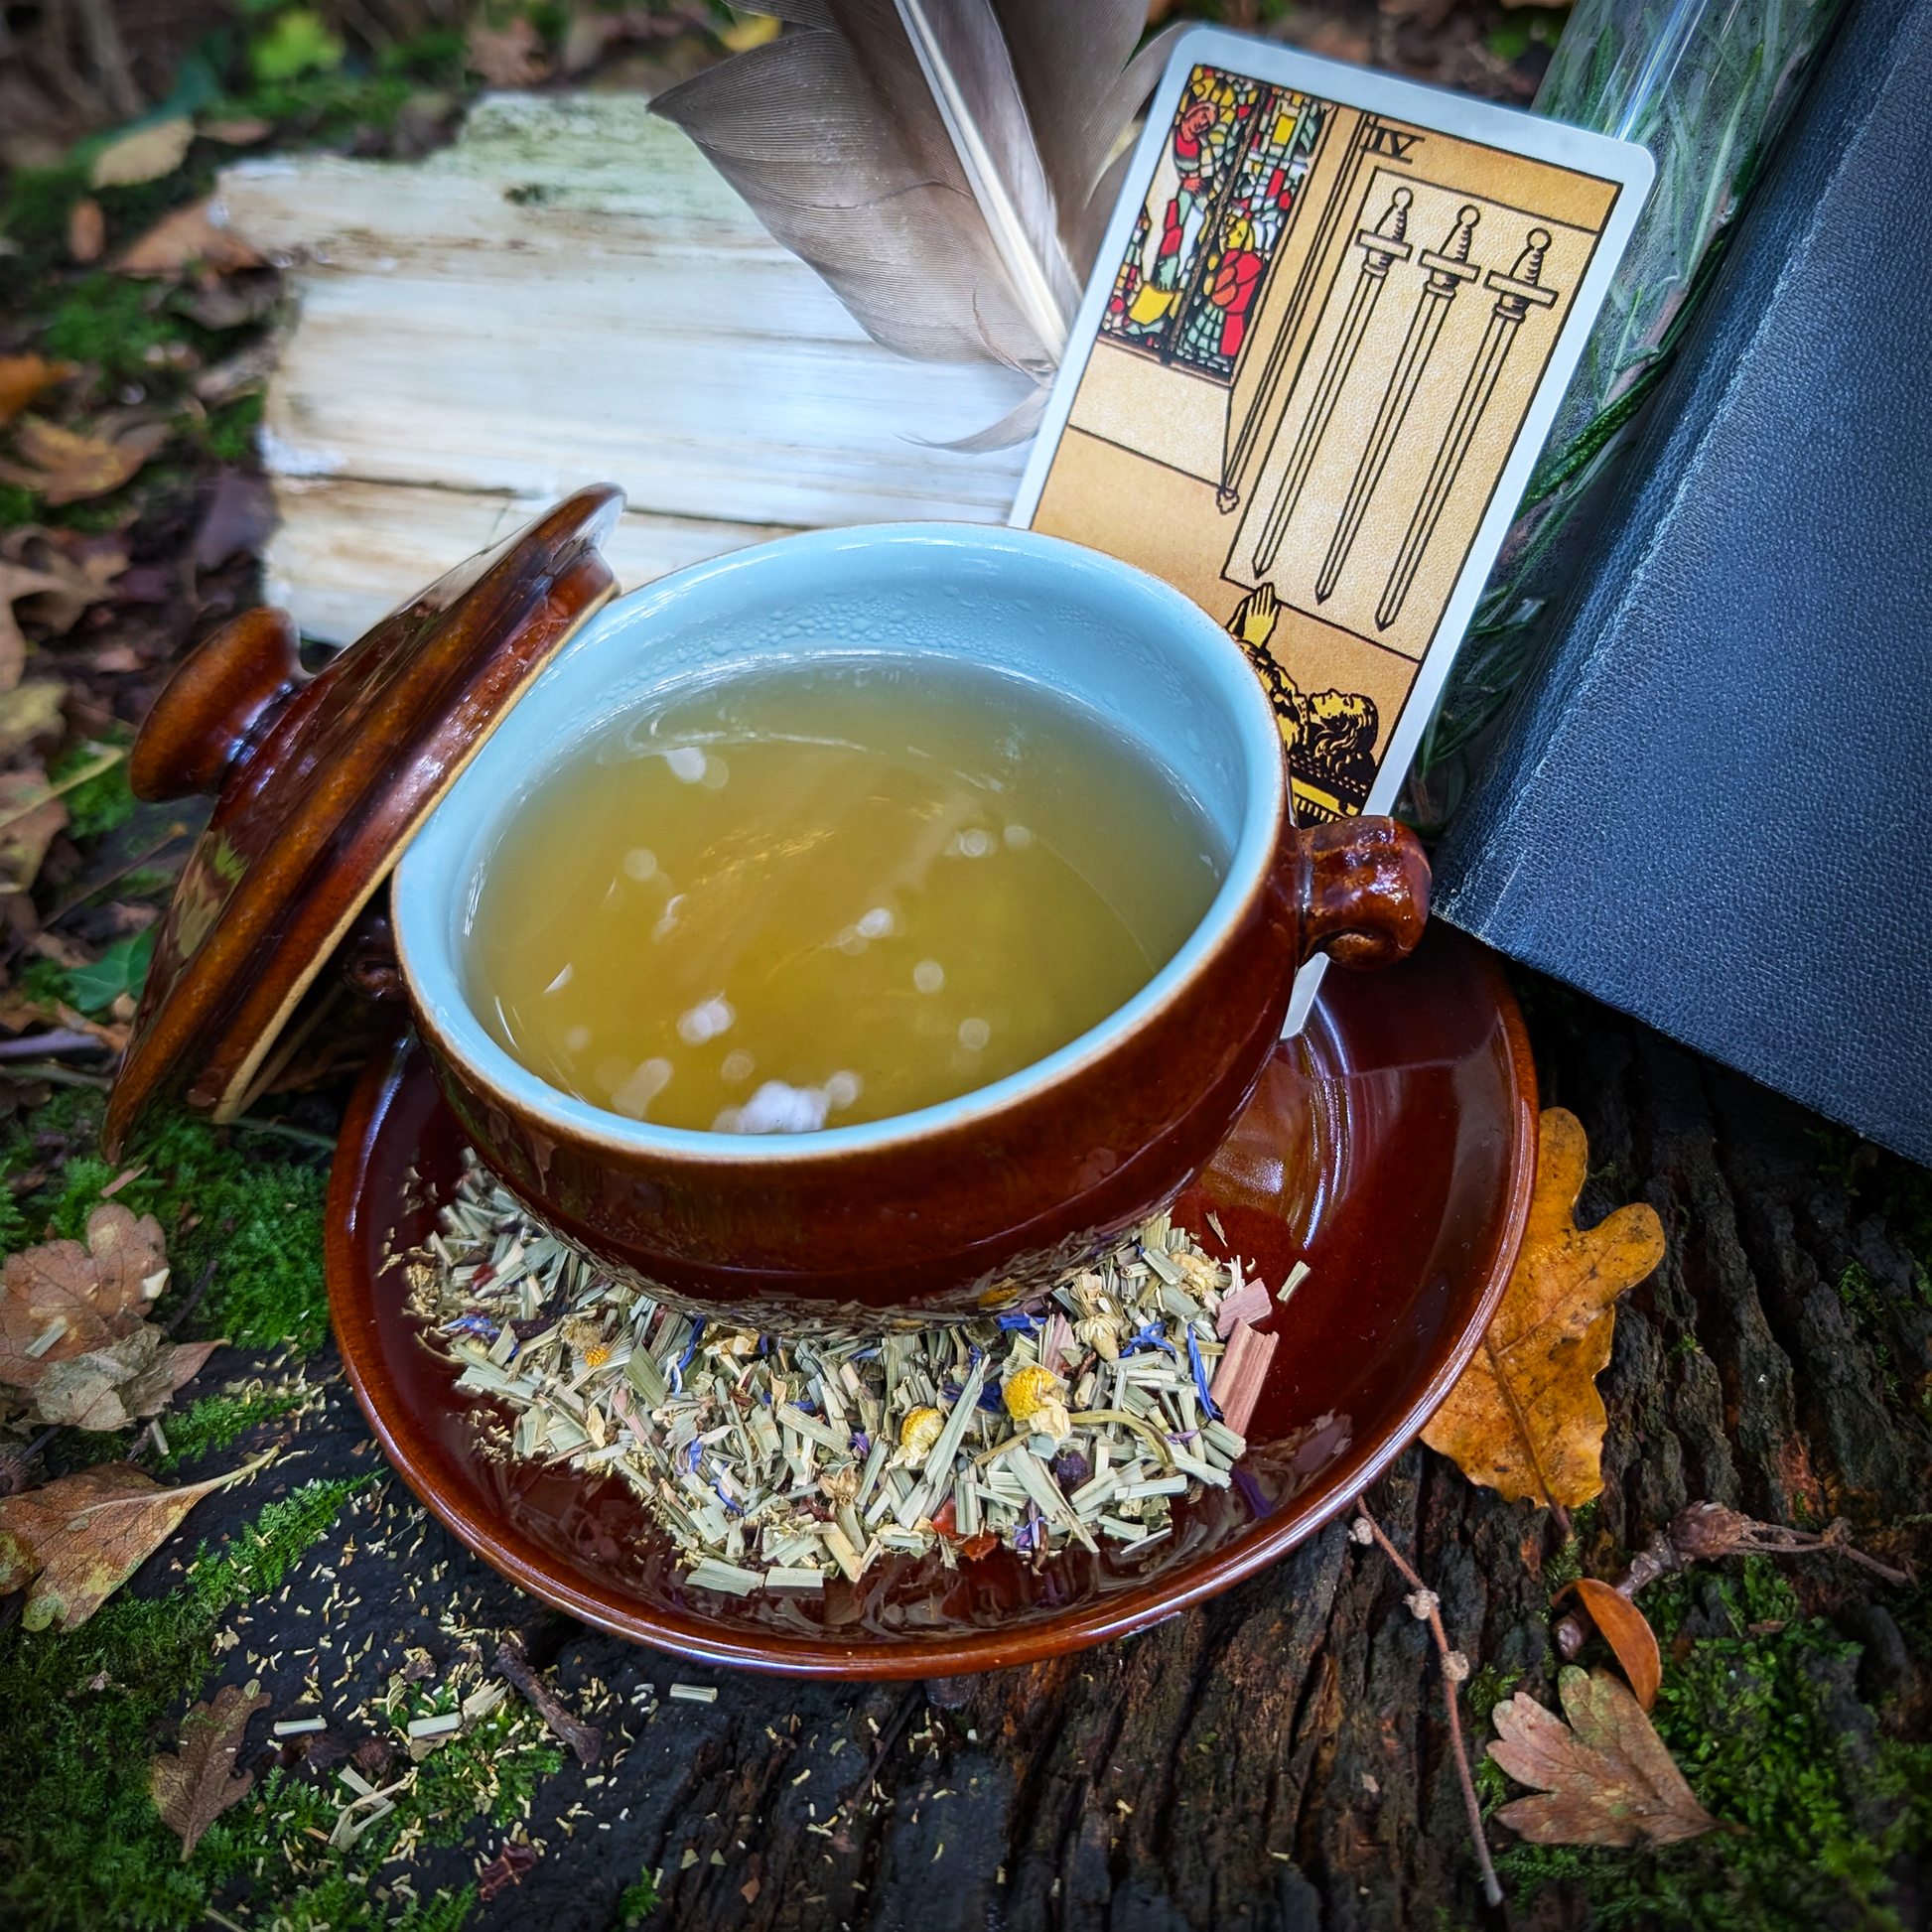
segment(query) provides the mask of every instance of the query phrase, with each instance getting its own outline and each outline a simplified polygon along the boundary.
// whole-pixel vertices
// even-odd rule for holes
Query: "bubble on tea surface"
[[[982,1050],[990,1042],[991,1027],[984,1019],[973,1017],[962,1021],[957,1030],[957,1037],[961,1046],[972,1053]]]
[[[827,1089],[814,1087],[799,1088],[774,1079],[759,1086],[749,1101],[737,1110],[738,1124],[733,1131],[749,1134],[809,1132],[822,1128],[829,1105]]]
[[[1009,849],[1017,852],[1029,849],[1034,843],[1034,835],[1030,828],[1022,824],[1014,823],[1006,826],[1004,832],[1004,841]]]
[[[969,827],[956,834],[949,849],[967,858],[977,858],[986,856],[992,852],[994,844],[991,834],[981,827]]]
[[[721,996],[715,996],[681,1014],[677,1022],[678,1035],[689,1044],[700,1045],[728,1031],[736,1019],[735,1009]]]
[[[592,1030],[585,1026],[577,1026],[568,1030],[564,1036],[564,1044],[567,1051],[573,1054],[582,1054],[592,1043]]]
[[[725,1056],[720,1069],[722,1078],[729,1082],[738,1083],[750,1078],[757,1065],[753,1054],[743,1049],[736,1049]]]
[[[937,960],[926,959],[918,962],[913,968],[912,977],[916,990],[925,995],[935,994],[943,988],[945,981],[944,969]]]
[[[622,861],[622,870],[633,880],[639,883],[648,882],[657,872],[657,862],[655,854],[649,848],[637,847],[626,852]]]
[[[717,790],[724,788],[729,778],[729,766],[722,758],[712,755],[707,757],[704,769],[699,781],[706,789]]]
[[[634,1119],[643,1119],[650,1103],[670,1081],[673,1071],[671,1063],[663,1058],[653,1057],[642,1062],[613,1091],[611,1104],[614,1110]]]
[[[701,747],[693,746],[681,746],[670,749],[665,755],[666,762],[673,776],[686,783],[698,783],[704,778],[708,762],[707,756]]]
[[[567,962],[564,966],[544,989],[545,996],[556,995],[565,989],[571,982],[574,977],[574,964]]]
[[[652,927],[651,937],[654,942],[661,942],[677,928],[678,914],[684,896],[676,894],[667,902],[664,912]]]
[[[863,1080],[856,1072],[841,1070],[829,1077],[825,1087],[829,1108],[835,1111],[850,1107],[859,1097],[863,1089]]]
[[[866,951],[870,942],[867,936],[855,925],[847,925],[837,934],[833,942],[837,949],[849,956],[857,957]]]
[[[876,907],[867,911],[857,923],[857,931],[869,939],[883,938],[893,935],[896,923],[894,913],[887,907]]]

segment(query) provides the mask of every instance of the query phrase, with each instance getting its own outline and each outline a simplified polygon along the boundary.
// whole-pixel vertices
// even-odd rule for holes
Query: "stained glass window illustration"
[[[1195,69],[1178,103],[1171,133],[1117,275],[1101,331],[1124,345],[1224,381],[1229,379],[1319,136],[1324,102],[1208,68]]]

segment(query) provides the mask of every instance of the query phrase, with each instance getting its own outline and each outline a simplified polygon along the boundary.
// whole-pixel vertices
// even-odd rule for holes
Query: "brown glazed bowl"
[[[661,1299],[748,1324],[795,1332],[829,1324],[930,1321],[1013,1306],[1178,1193],[1203,1168],[1239,1116],[1278,1040],[1297,966],[1325,949],[1343,966],[1386,965],[1412,949],[1427,918],[1427,866],[1411,834],[1384,818],[1298,831],[1292,819],[1282,741],[1269,704],[1236,642],[1181,594],[1113,559],[1036,533],[952,525],[905,525],[812,533],[730,555],[669,577],[607,607],[568,641],[468,764],[400,861],[391,905],[403,983],[447,1099],[483,1160],[555,1228]],[[473,1009],[465,929],[495,842],[521,805],[586,737],[671,687],[855,648],[983,666],[1069,694],[1153,750],[1213,822],[1231,859],[1216,899],[1175,956],[1127,1005],[1050,1056],[987,1087],[897,1118],[798,1135],[735,1135],[670,1129],[615,1115],[550,1087],[500,1047]]]

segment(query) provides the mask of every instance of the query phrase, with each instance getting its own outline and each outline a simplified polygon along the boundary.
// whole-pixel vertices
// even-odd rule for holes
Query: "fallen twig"
[[[1359,1497],[1350,1536],[1357,1543],[1378,1545],[1414,1591],[1407,1601],[1412,1612],[1428,1622],[1440,1653],[1446,1682],[1449,1723],[1453,1755],[1463,1793],[1470,1831],[1482,1875],[1485,1898],[1493,1906],[1502,1904],[1503,1894],[1493,1867],[1460,1725],[1458,1686],[1470,1675],[1467,1657],[1450,1647],[1441,1618],[1439,1596],[1428,1588],[1369,1514]]]
[[[1893,1586],[1909,1585],[1912,1577],[1852,1546],[1850,1522],[1838,1517],[1821,1534],[1763,1522],[1710,1501],[1688,1504],[1636,1555],[1624,1577],[1609,1586],[1630,1600],[1650,1583],[1688,1568],[1695,1562],[1745,1554],[1785,1556],[1828,1553],[1852,1561]],[[1576,1657],[1588,1637],[1588,1625],[1573,1612],[1560,1619],[1556,1631],[1559,1650],[1568,1659]]]
[[[0,1041],[0,1060],[28,1059],[37,1054],[54,1054],[78,1051],[98,1052],[111,1050],[105,1043],[91,1035],[69,1029],[55,1029],[37,1034]]]
[[[496,1672],[510,1682],[536,1710],[550,1730],[570,1746],[582,1765],[588,1769],[599,1761],[603,1739],[600,1729],[571,1717],[528,1662],[513,1632],[500,1641],[492,1664]]]

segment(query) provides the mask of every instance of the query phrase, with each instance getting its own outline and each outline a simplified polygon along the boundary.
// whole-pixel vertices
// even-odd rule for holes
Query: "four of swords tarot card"
[[[1012,521],[1107,551],[1176,585],[1228,627],[1251,657],[1278,711],[1301,823],[1390,808],[1653,176],[1642,147],[1211,29],[1179,40],[1136,151],[1022,485]]]

